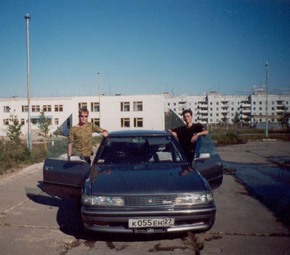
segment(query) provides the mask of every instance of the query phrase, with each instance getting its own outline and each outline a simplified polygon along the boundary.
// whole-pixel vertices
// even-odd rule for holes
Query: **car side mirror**
[[[210,157],[210,153],[201,153],[200,152],[199,157],[195,158],[194,161],[201,160],[209,159]]]

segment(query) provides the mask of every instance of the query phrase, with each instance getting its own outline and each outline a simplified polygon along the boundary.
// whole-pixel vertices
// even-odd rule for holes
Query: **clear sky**
[[[30,14],[30,91],[32,97],[98,95],[98,71],[102,93],[107,95],[119,93],[124,95],[141,94],[156,94],[167,92],[177,95],[201,95],[209,91],[216,91],[225,94],[249,94],[255,85],[266,86],[266,72],[265,63],[269,62],[268,83],[270,93],[290,92],[290,0],[284,0],[120,0],[0,0],[0,13],[1,17],[0,34],[0,98],[14,96],[27,97],[26,27],[25,14]]]

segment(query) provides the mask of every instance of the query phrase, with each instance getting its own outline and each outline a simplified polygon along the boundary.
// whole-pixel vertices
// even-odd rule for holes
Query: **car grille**
[[[163,206],[168,205],[174,205],[175,203],[176,195],[152,195],[148,196],[144,195],[145,196],[129,196],[125,197],[125,205],[128,206],[148,206],[148,207],[152,206],[156,206],[163,205]]]

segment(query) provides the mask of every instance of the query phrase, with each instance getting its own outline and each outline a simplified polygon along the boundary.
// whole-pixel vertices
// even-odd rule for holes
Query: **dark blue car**
[[[129,131],[111,132],[107,138],[103,138],[91,166],[87,163],[78,158],[69,162],[65,160],[48,158],[44,163],[43,172],[44,189],[49,194],[59,196],[75,195],[81,197],[81,212],[84,225],[86,229],[101,232],[134,233],[179,232],[184,231],[205,232],[213,226],[215,220],[216,208],[213,196],[212,189],[221,186],[223,175],[223,166],[220,158],[209,135],[200,138],[197,143],[196,156],[192,164],[189,164],[177,140],[169,133],[165,131],[153,131]]]

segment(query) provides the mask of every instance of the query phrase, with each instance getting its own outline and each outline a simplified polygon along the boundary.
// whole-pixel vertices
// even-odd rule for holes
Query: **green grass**
[[[0,141],[0,175],[2,175],[8,172],[12,172],[24,166],[30,165],[36,163],[42,162],[44,159],[46,154],[44,145],[42,144],[38,144],[34,145],[32,151],[30,152],[27,148],[26,144],[20,143],[21,144],[16,144],[12,142],[8,141]]]
[[[226,145],[235,144],[248,143],[246,142],[251,141],[260,140],[266,138],[265,131],[266,130],[247,127],[210,127],[210,133],[212,137],[215,141],[217,145]],[[285,141],[290,141],[290,134],[289,130],[269,130],[267,138],[272,139],[282,140]]]

